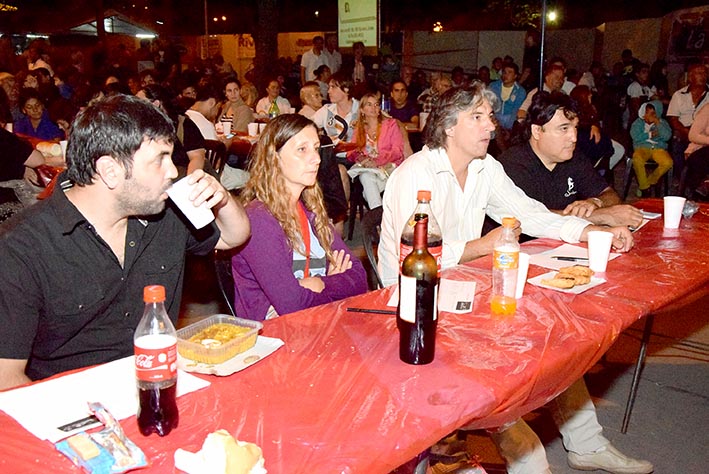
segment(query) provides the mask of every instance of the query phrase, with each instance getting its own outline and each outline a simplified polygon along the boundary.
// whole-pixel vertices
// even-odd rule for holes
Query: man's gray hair
[[[434,105],[423,131],[425,144],[430,148],[446,148],[447,138],[446,130],[456,125],[459,112],[479,107],[486,100],[494,110],[498,107],[496,95],[481,82],[476,81],[469,85],[451,88],[439,97]]]

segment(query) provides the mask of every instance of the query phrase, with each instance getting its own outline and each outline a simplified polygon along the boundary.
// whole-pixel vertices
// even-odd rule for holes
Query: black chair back
[[[209,140],[205,139],[206,159],[211,165],[218,178],[221,174],[227,161],[227,152],[225,144],[218,140]]]
[[[237,316],[234,307],[235,293],[231,262],[232,251],[215,250],[214,257],[215,272],[220,291],[223,297],[225,303],[230,312],[233,316]]]
[[[377,258],[375,252],[375,247],[379,244],[380,238],[380,229],[383,211],[383,207],[379,206],[365,214],[361,221],[363,245],[369,261],[377,286],[375,289],[383,288],[384,287],[377,268]]]

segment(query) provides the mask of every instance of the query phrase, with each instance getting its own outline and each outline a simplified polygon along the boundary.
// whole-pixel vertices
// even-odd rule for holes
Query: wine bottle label
[[[399,317],[403,320],[412,323],[416,323],[417,299],[417,291],[421,292],[422,288],[418,288],[416,278],[401,274],[399,288]],[[438,283],[434,288],[432,320],[437,320],[437,316],[438,310],[437,306],[438,298]]]
[[[518,269],[519,251],[513,252],[509,252],[497,250],[494,250],[493,255],[493,267],[499,269]]]
[[[176,377],[177,369],[177,349],[175,338],[167,335],[150,335],[141,337],[136,340],[134,345],[136,376],[138,380],[150,382],[167,380]]]
[[[442,253],[442,245],[437,246],[428,247],[428,251],[436,260],[437,264],[439,275],[441,271]],[[399,269],[401,273],[401,266],[404,260],[413,250],[413,246],[402,242],[400,245]]]

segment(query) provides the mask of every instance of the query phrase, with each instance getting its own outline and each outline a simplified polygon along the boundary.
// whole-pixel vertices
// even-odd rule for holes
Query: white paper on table
[[[650,220],[644,217],[640,225],[636,227],[630,227],[628,228],[632,231],[630,232],[635,232],[637,231],[646,225]]]
[[[89,402],[100,402],[119,420],[137,414],[138,400],[136,387],[134,357],[130,356],[115,361],[62,377],[0,393],[0,408],[38,438],[56,442],[78,432],[86,430],[86,426],[69,432],[61,431],[59,427],[92,415],[87,406]],[[185,394],[209,386],[210,382],[178,370],[177,397]]]
[[[252,348],[237,355],[220,364],[210,364],[198,362],[183,357],[178,354],[178,367],[188,372],[193,372],[212,375],[227,376],[244,369],[249,366],[254,364],[271,354],[284,345],[284,341],[278,338],[274,338],[262,336],[258,336],[255,344]]]
[[[584,247],[580,247],[568,244],[564,244],[556,248],[530,256],[530,263],[539,266],[555,270],[559,270],[560,268],[575,265],[583,265],[588,266],[588,250]],[[551,258],[553,256],[562,256],[580,258],[585,260],[578,262],[559,260]],[[619,257],[620,253],[610,253],[609,257],[609,261]]]
[[[440,279],[438,295],[438,310],[443,311],[460,314],[472,312],[476,288],[476,282],[472,281],[462,281],[446,279]],[[398,285],[395,285],[394,290],[386,306],[397,307],[399,298]]]
[[[661,213],[657,213],[645,211],[643,209],[639,209],[642,213],[644,219],[650,219],[648,220],[656,219],[662,216],[662,214]]]

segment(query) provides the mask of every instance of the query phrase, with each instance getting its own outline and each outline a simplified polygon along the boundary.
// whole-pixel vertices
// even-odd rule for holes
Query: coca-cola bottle
[[[144,287],[145,311],[134,334],[134,341],[136,380],[139,397],[139,404],[137,419],[140,432],[146,436],[154,432],[163,437],[178,426],[179,414],[176,402],[177,374],[177,340],[176,331],[165,309],[165,288],[159,284]]]
[[[418,205],[405,225],[401,237],[400,243],[399,270],[405,258],[410,254],[413,249],[414,235],[414,229],[417,220],[425,216],[428,217],[427,238],[427,247],[429,252],[435,258],[439,273],[441,269],[442,245],[442,233],[439,225],[435,217],[432,212],[430,204],[431,198],[431,191],[427,190],[418,190],[417,195]]]

